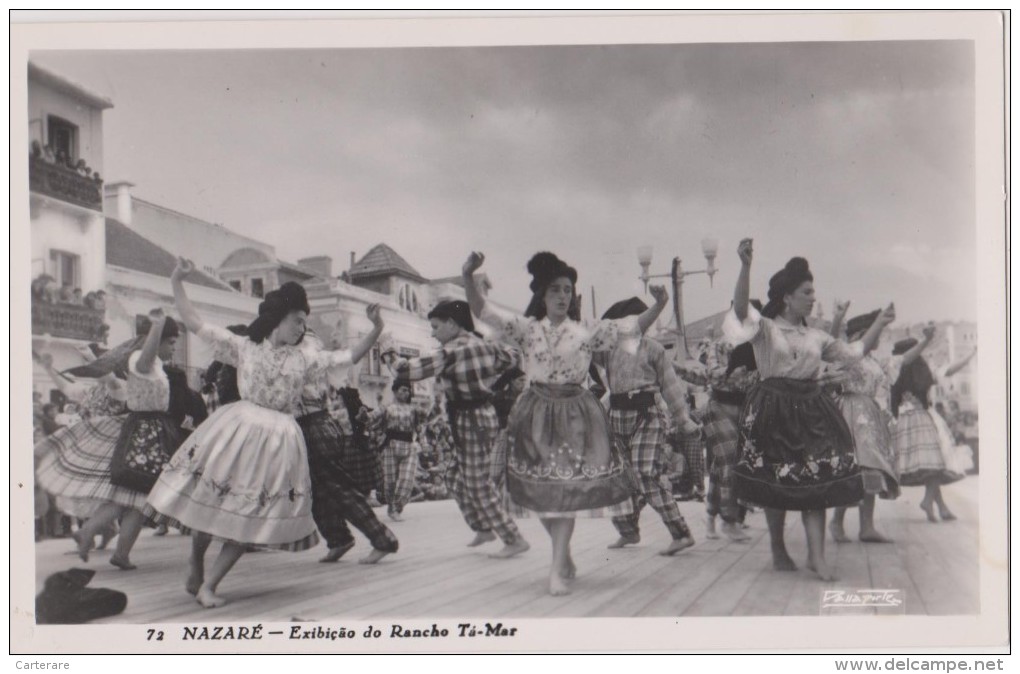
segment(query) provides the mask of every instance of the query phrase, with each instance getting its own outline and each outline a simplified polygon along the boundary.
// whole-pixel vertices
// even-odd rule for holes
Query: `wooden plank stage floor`
[[[110,551],[94,552],[86,565],[76,558],[69,538],[36,543],[37,586],[51,573],[76,566],[98,570],[90,586],[115,588],[129,594],[126,612],[102,623],[161,623],[239,620],[272,621],[433,617],[811,616],[833,611],[822,608],[821,596],[824,589],[898,589],[905,601],[901,609],[838,609],[839,614],[888,611],[931,616],[979,613],[978,522],[979,478],[975,476],[945,488],[946,499],[959,518],[955,522],[929,524],[918,506],[924,490],[908,487],[896,502],[878,502],[877,515],[882,530],[897,541],[889,546],[857,543],[857,510],[847,512],[847,531],[855,542],[837,545],[827,541],[827,557],[836,565],[839,581],[823,584],[805,570],[784,574],[771,569],[768,537],[762,513],[749,515],[751,541],[742,543],[706,539],[702,503],[680,503],[699,544],[672,559],[655,554],[668,544],[668,536],[656,513],[646,508],[641,517],[643,540],[639,545],[621,550],[606,550],[616,533],[608,520],[578,520],[572,549],[579,571],[571,596],[553,598],[545,594],[543,582],[550,556],[549,540],[537,519],[518,522],[533,549],[511,560],[489,560],[485,554],[498,548],[498,542],[471,549],[464,547],[471,536],[453,501],[410,504],[403,522],[390,524],[400,539],[401,550],[375,566],[359,566],[355,560],[370,549],[358,532],[358,545],[337,564],[317,564],[325,546],[304,553],[260,552],[245,555],[219,588],[231,603],[218,609],[204,610],[182,589],[190,540],[173,532],[161,539],[144,530],[131,557],[139,569],[125,573],[108,564]],[[795,561],[806,558],[806,545],[799,515],[791,512],[787,522],[787,544]],[[207,564],[219,550],[214,543]]]

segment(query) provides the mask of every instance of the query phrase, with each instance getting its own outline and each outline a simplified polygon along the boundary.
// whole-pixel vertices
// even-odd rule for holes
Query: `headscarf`
[[[449,300],[439,302],[427,315],[427,319],[452,320],[460,327],[466,331],[479,336],[479,332],[476,332],[470,306],[467,302],[460,300]]]
[[[809,269],[807,259],[800,257],[793,257],[786,264],[784,268],[777,272],[769,279],[768,302],[761,313],[765,317],[774,318],[782,312],[785,306],[784,297],[793,292],[806,281],[813,281],[813,276]]]
[[[880,314],[882,310],[875,310],[866,314],[860,315],[850,319],[846,323],[846,333],[848,337],[869,329],[873,324]]]
[[[160,337],[160,341],[175,337],[179,337],[180,331],[178,324],[173,318],[166,316]],[[151,328],[152,324],[151,320],[147,317],[141,317],[136,323],[136,335],[141,336],[146,336]]]
[[[294,311],[303,311],[306,315],[311,313],[304,287],[295,282],[288,282],[281,285],[279,289],[269,292],[259,306],[258,316],[248,327],[248,336],[254,343],[261,343],[275,330],[288,314]]]
[[[639,297],[632,297],[626,300],[622,300],[614,304],[603,314],[602,319],[607,320],[613,320],[642,314],[648,310],[648,306]]]
[[[576,292],[577,277],[577,271],[558,258],[555,254],[548,252],[539,252],[530,259],[527,265],[527,270],[533,278],[529,286],[533,294],[532,298],[525,312],[525,316],[540,319],[544,318],[547,313],[544,301],[544,294],[550,284],[558,278],[569,278]],[[575,292],[568,309],[568,317],[574,320],[580,320],[580,311],[577,301]]]

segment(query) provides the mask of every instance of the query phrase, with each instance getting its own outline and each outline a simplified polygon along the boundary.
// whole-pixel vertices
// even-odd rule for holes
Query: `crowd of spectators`
[[[31,158],[72,171],[97,183],[101,183],[102,179],[99,173],[88,166],[84,159],[76,159],[68,154],[63,150],[54,150],[48,143],[44,146],[37,140],[33,140],[30,147]]]

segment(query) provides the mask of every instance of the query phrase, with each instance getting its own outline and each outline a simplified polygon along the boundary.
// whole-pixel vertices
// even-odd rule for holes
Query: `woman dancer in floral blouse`
[[[633,511],[631,497],[636,487],[628,476],[625,462],[609,431],[608,417],[595,396],[581,386],[587,375],[593,352],[612,350],[624,335],[633,336],[634,348],[641,333],[650,326],[664,306],[658,303],[639,317],[599,322],[590,328],[580,323],[576,292],[577,272],[551,253],[538,253],[528,262],[533,297],[523,317],[503,313],[485,301],[477,289],[473,275],[485,259],[480,253],[472,253],[463,267],[464,284],[472,312],[501,332],[503,337],[522,349],[529,385],[512,409],[508,424],[507,491],[516,517],[538,516],[552,539],[552,561],[548,583],[550,595],[564,595],[570,591],[565,581],[577,575],[569,548],[576,517],[598,517],[628,514]]]
[[[854,453],[853,439],[843,416],[817,383],[824,362],[850,363],[862,358],[865,350],[875,346],[881,327],[894,319],[891,304],[860,341],[850,346],[806,325],[814,304],[813,277],[804,258],[793,258],[769,280],[768,303],[760,314],[748,306],[750,269],[753,254],[751,239],[743,239],[737,251],[742,263],[735,291],[733,311],[724,319],[724,332],[735,343],[751,342],[762,381],[749,393],[741,415],[740,438],[740,459],[735,470],[738,498],[764,506],[771,536],[774,567],[778,570],[792,570],[796,568],[785,547],[783,532],[786,510],[801,510],[808,544],[808,567],[823,580],[835,580],[835,575],[824,559],[825,508],[857,503],[863,495],[863,486]]]
[[[851,365],[845,370],[837,403],[854,436],[856,457],[861,469],[865,495],[859,506],[859,539],[863,542],[884,543],[891,542],[874,527],[875,498],[896,499],[900,492],[898,474],[896,470],[889,424],[891,417],[889,406],[890,381],[885,366],[869,353],[865,358]],[[846,322],[846,334],[850,343],[860,340],[881,314],[880,309],[853,318]],[[846,507],[841,506],[834,509],[830,525],[833,539],[837,542],[848,542],[843,523]],[[842,329],[842,318],[846,313],[847,303],[837,304],[831,334],[837,338]]]
[[[177,308],[188,329],[213,345],[216,359],[236,366],[241,400],[218,408],[181,447],[166,466],[148,498],[147,511],[160,514],[158,518],[192,532],[192,556],[186,588],[206,609],[222,605],[226,600],[215,593],[220,582],[250,545],[296,551],[312,547],[319,541],[311,511],[311,483],[303,433],[291,414],[300,400],[305,383],[327,368],[357,362],[371,347],[383,327],[377,304],[369,306],[368,314],[376,328],[352,351],[312,351],[296,346],[303,335],[309,308],[304,288],[291,282],[267,294],[245,338],[204,322],[189,301],[182,282],[195,266],[182,258],[171,277]],[[208,577],[205,573],[204,557],[213,537],[223,540],[222,549]]]

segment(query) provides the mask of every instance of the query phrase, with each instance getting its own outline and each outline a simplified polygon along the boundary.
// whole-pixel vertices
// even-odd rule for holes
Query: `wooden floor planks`
[[[208,621],[268,621],[452,617],[559,617],[843,615],[894,613],[941,615],[970,614],[979,612],[978,507],[979,478],[972,477],[944,489],[958,520],[930,525],[917,505],[924,491],[907,487],[898,501],[880,501],[876,512],[880,529],[896,541],[888,546],[857,542],[857,510],[847,511],[846,528],[853,541],[837,545],[828,539],[826,553],[840,580],[823,585],[805,570],[778,573],[772,569],[768,534],[762,514],[749,516],[751,541],[743,543],[705,539],[702,503],[679,504],[699,544],[671,558],[658,555],[670,539],[657,514],[648,508],[641,514],[642,542],[619,551],[605,548],[617,536],[609,520],[578,520],[572,547],[579,574],[568,597],[550,597],[545,592],[550,552],[548,538],[537,519],[519,520],[520,529],[533,546],[528,553],[507,561],[487,558],[500,544],[465,548],[472,536],[452,501],[411,504],[403,522],[390,524],[401,542],[401,550],[374,567],[356,564],[369,548],[364,538],[339,564],[318,564],[325,547],[301,553],[267,552],[245,554],[220,588],[232,602],[217,610],[204,610],[183,590],[190,540],[174,534],[158,538],[144,531],[132,556],[139,570],[123,573],[108,564],[110,551],[96,551],[87,565],[76,558],[69,539],[49,540],[35,544],[37,587],[52,572],[78,566],[97,570],[91,586],[116,588],[129,594],[127,611],[105,623],[162,623]],[[904,602],[901,608],[822,609],[822,592],[827,589],[898,589]],[[806,545],[799,515],[791,514],[786,527],[787,546],[799,566],[806,559]],[[219,551],[216,544],[210,549],[208,564]]]

